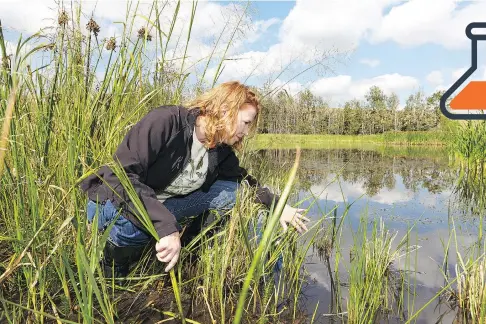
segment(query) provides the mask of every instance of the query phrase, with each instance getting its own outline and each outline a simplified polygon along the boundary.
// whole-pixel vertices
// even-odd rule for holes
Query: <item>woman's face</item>
[[[234,136],[230,139],[224,143],[231,146],[240,141],[247,135],[252,124],[257,114],[257,108],[250,104],[244,104],[239,110],[237,117],[236,132]]]

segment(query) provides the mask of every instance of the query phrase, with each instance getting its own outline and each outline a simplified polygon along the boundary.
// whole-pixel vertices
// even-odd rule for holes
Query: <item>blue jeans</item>
[[[222,213],[234,207],[236,199],[236,195],[238,187],[238,183],[230,181],[217,180],[210,188],[208,192],[204,192],[197,190],[185,196],[172,197],[164,201],[164,205],[175,217],[178,222],[183,221],[185,218],[199,215],[209,210],[215,210]],[[117,246],[140,246],[145,245],[152,239],[149,235],[119,213],[115,206],[110,201],[100,204],[90,200],[87,206],[87,218],[91,224],[98,210],[98,229],[103,232],[117,216],[118,216],[109,234],[109,240]]]
[[[204,192],[197,190],[187,195],[169,198],[163,202],[164,206],[175,216],[176,220],[180,222],[188,217],[197,216],[209,210],[215,210],[221,214],[233,208],[235,204],[238,187],[238,183],[230,181],[217,180],[210,188],[208,192]],[[115,245],[120,247],[127,246],[145,246],[152,239],[149,235],[136,226],[130,221],[121,215],[109,200],[103,204],[98,204],[90,200],[87,207],[87,216],[90,223],[92,222],[96,214],[98,207],[98,229],[103,232],[117,216],[116,221],[109,234],[109,240]],[[259,221],[256,228],[257,236],[257,241],[259,242],[264,232]],[[282,257],[280,256],[275,266],[275,270],[280,270],[282,265]]]

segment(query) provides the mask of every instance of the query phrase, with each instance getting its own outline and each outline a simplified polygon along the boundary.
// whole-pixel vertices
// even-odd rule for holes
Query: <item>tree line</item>
[[[262,102],[265,108],[262,112],[262,118],[258,127],[258,133],[323,134],[359,135],[376,134],[391,131],[426,131],[440,127],[442,116],[439,105],[443,91],[438,91],[427,97],[421,89],[407,97],[404,109],[399,109],[399,99],[397,93],[386,94],[379,86],[372,86],[366,94],[364,100],[353,99],[346,102],[343,107],[337,108],[331,107],[320,97],[315,95],[309,90],[305,90],[294,96],[289,95],[284,89],[273,95],[264,96]]]

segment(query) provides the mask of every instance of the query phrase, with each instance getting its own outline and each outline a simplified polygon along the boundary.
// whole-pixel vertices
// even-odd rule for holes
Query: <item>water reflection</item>
[[[406,189],[416,191],[421,188],[425,188],[435,194],[451,188],[457,176],[457,172],[450,168],[448,159],[445,151],[437,149],[432,151],[428,149],[420,154],[419,151],[414,151],[415,155],[408,155],[407,151],[387,150],[382,151],[351,149],[347,150],[341,149],[332,149],[328,150],[302,150],[302,160],[298,175],[299,179],[297,185],[299,190],[308,190],[317,183],[329,181],[329,177],[339,173],[340,179],[352,185],[357,183],[364,189],[364,193],[369,196],[375,195],[385,188],[391,190],[397,186],[397,175],[400,179]],[[295,150],[262,150],[252,154],[249,165],[259,178],[269,178],[287,172],[294,159]]]
[[[444,269],[444,246],[451,234],[451,223],[453,219],[457,230],[458,252],[464,253],[477,239],[478,217],[484,206],[484,184],[483,169],[469,166],[462,168],[452,165],[445,150],[411,150],[385,148],[380,150],[340,149],[316,150],[303,150],[301,163],[292,203],[313,196],[315,200],[305,201],[302,207],[312,205],[308,215],[317,217],[337,206],[337,215],[342,215],[347,204],[354,202],[346,217],[346,224],[343,228],[340,244],[343,256],[349,255],[353,240],[352,236],[364,212],[370,219],[377,218],[384,219],[387,227],[397,232],[397,243],[411,225],[415,225],[411,240],[420,247],[413,255],[414,260],[403,261],[393,265],[398,270],[410,271],[410,282],[417,297],[408,296],[405,312],[409,316],[435,296],[444,285],[443,269],[455,277],[454,267],[457,262],[455,246],[451,250]],[[339,323],[335,317],[321,316],[326,313],[336,312],[333,294],[333,280],[329,272],[329,264],[334,265],[334,254],[328,263],[311,250],[306,267],[315,283],[304,292],[308,299],[308,309],[311,316],[319,300],[318,323]],[[295,152],[291,150],[259,150],[251,153],[246,163],[251,172],[267,183],[279,186],[272,182],[275,178],[286,174],[293,162]],[[452,323],[456,314],[440,299],[436,299],[417,318],[417,323]],[[339,264],[339,275],[345,277],[349,259],[343,258]],[[400,323],[398,319],[389,318],[381,322]]]
[[[432,229],[412,238],[412,242],[421,247],[411,255],[412,260],[403,259],[393,265],[396,270],[407,270],[411,293],[405,296],[404,312],[408,317],[417,311],[437,294],[445,285],[444,277],[441,271],[444,258],[443,240],[448,238],[450,232],[446,229]],[[309,255],[306,266],[311,278],[315,279],[317,285],[305,292],[309,299],[308,309],[313,311],[319,300],[319,314],[331,314],[330,293],[332,284],[326,264],[316,254]],[[417,323],[436,323],[438,319],[442,318],[443,323],[452,323],[456,313],[443,301],[438,298],[422,311],[417,319]],[[353,241],[352,233],[349,227],[344,227],[340,243],[341,245],[342,259],[340,259],[339,273],[342,278],[346,278],[350,261],[348,257],[352,246],[345,243]],[[475,236],[466,233],[458,234],[459,250],[462,253],[475,242]],[[448,259],[448,269],[454,277],[454,266],[457,262],[455,248],[453,248]],[[396,244],[406,233],[406,229],[397,229],[397,234]],[[322,316],[317,323],[329,323],[330,317]],[[404,321],[391,317],[387,323],[401,323]],[[331,265],[335,262],[334,256],[330,261]],[[347,294],[343,294],[342,298],[347,298]]]
[[[484,164],[479,164],[463,163],[458,167],[459,173],[458,178],[454,189],[453,196],[456,202],[462,204],[462,210],[464,215],[482,215],[486,206],[486,198],[485,193],[486,181],[485,172],[486,172]]]

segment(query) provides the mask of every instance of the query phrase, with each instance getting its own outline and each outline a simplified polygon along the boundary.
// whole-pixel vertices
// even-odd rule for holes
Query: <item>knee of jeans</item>
[[[109,235],[113,243],[118,246],[141,246],[145,245],[150,242],[150,237],[144,232],[138,228],[132,223],[128,220],[122,217],[122,222],[116,222]]]
[[[225,210],[233,208],[235,204],[236,200],[236,191],[230,190],[223,190],[211,201],[210,206],[211,209],[220,210]]]

